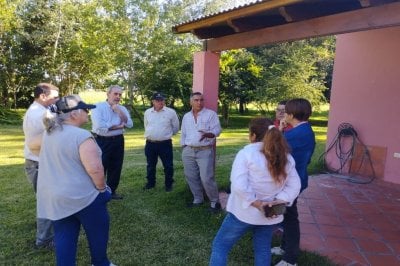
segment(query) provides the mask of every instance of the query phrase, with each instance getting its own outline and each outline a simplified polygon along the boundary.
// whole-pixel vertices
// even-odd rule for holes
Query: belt
[[[213,147],[211,146],[189,146],[189,145],[187,146],[196,151],[211,149]]]
[[[111,136],[102,136],[92,132],[92,134],[95,138],[102,139],[107,139],[109,140],[118,139],[124,136],[123,135],[123,134]]]
[[[146,142],[153,143],[161,143],[171,141],[171,139],[163,140],[156,140],[146,139]]]

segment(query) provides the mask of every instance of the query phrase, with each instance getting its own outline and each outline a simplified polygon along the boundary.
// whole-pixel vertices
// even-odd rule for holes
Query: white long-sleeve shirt
[[[247,144],[243,149],[238,152],[232,166],[230,181],[231,181],[231,193],[228,199],[227,206],[227,211],[232,213],[241,221],[249,224],[262,225],[277,224],[283,220],[283,215],[279,215],[277,218],[267,219],[261,211],[255,207],[251,206],[251,203],[257,200],[266,201],[271,201],[277,199],[292,203],[299,194],[301,185],[299,177],[295,169],[295,161],[289,153],[288,158],[288,163],[286,167],[287,177],[283,184],[276,183],[269,172],[265,155],[261,152],[262,146],[262,142]]]
[[[144,114],[144,123],[145,131],[144,135],[146,139],[160,141],[171,139],[172,135],[175,135],[179,130],[179,120],[175,110],[174,110],[165,106],[159,111],[156,111],[153,107],[146,110]]]
[[[192,146],[209,146],[215,144],[215,137],[219,136],[221,132],[221,128],[219,120],[217,113],[207,108],[203,108],[197,115],[197,122],[195,119],[192,111],[185,114],[182,120],[181,134],[181,138],[180,143],[183,147],[185,145]],[[200,131],[213,133],[216,136],[213,138],[204,138],[201,142],[200,140],[203,133]]]

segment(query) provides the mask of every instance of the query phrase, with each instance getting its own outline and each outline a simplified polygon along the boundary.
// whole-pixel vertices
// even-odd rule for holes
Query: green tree
[[[219,99],[222,106],[222,114],[225,126],[229,124],[229,110],[233,102],[234,103],[239,104],[239,112],[244,113],[245,105],[255,100],[255,92],[256,92],[260,82],[262,67],[256,64],[256,61],[253,55],[244,49],[233,50],[222,53],[220,63]]]
[[[328,66],[333,60],[333,54],[328,51],[326,46],[322,45],[324,42],[312,40],[303,40],[294,42],[277,44],[253,48],[248,50],[255,54],[258,63],[262,65],[264,69],[263,73],[262,84],[258,89],[257,93],[257,97],[255,102],[260,110],[266,111],[270,105],[278,102],[283,99],[298,97],[308,98],[314,105],[318,105],[325,101],[324,92],[327,89],[325,85],[326,71],[328,68],[321,66]]]

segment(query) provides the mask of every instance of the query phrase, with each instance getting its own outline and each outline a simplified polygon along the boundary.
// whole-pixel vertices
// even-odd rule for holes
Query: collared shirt
[[[194,117],[193,112],[191,111],[185,114],[182,120],[181,134],[181,138],[180,143],[183,147],[184,145],[193,146],[209,146],[215,144],[215,138],[205,138],[201,141],[202,134],[200,131],[213,133],[217,138],[221,132],[221,128],[219,120],[217,113],[207,108],[203,108],[197,115],[197,123]]]
[[[24,152],[24,158],[34,161],[39,161],[39,156],[32,153],[28,146],[29,141],[45,131],[45,128],[43,122],[43,118],[44,114],[49,110],[39,103],[34,101],[30,106],[24,116],[23,123],[23,129],[25,137]]]
[[[288,161],[286,168],[287,178],[283,184],[279,184],[274,181],[268,169],[266,157],[261,151],[263,142],[256,142],[245,146],[236,156],[232,166],[230,179],[231,183],[231,193],[228,199],[227,206],[227,211],[235,215],[240,221],[251,224],[258,225],[277,224],[283,220],[283,215],[268,220],[261,211],[251,205],[251,203],[257,200],[266,201],[271,201],[277,199],[292,203],[298,195],[300,190],[300,179],[295,168],[295,163],[292,156],[288,154]]]
[[[107,101],[101,102],[96,104],[96,108],[92,109],[91,113],[92,127],[92,132],[93,132],[101,136],[113,136],[120,135],[124,133],[124,129],[109,130],[110,127],[121,124],[121,119],[118,113],[114,112],[109,103]],[[127,117],[127,122],[125,127],[129,128],[133,127],[133,122],[127,109],[123,106],[119,104],[119,107],[124,113]]]
[[[145,130],[144,137],[150,140],[161,141],[171,139],[172,135],[175,135],[179,130],[179,120],[175,110],[164,106],[160,111],[156,111],[153,107],[146,110],[144,114],[144,124]]]

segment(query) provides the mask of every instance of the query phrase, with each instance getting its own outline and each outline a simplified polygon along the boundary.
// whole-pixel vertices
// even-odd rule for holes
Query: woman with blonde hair
[[[57,101],[53,113],[48,112],[44,119],[44,123],[46,131],[44,134],[39,159],[40,164],[37,189],[37,207],[38,217],[52,220],[55,234],[56,260],[58,266],[65,265],[65,266],[76,265],[77,244],[81,225],[84,229],[88,240],[92,265],[99,266],[105,266],[114,265],[107,259],[107,246],[109,234],[109,215],[107,209],[107,203],[111,198],[111,192],[105,183],[104,172],[101,160],[101,152],[90,132],[80,127],[88,121],[89,110],[97,106],[84,103],[77,94],[63,97]]]
[[[231,181],[231,192],[227,204],[227,214],[213,242],[210,262],[210,266],[217,266],[226,265],[229,252],[233,246],[247,231],[251,230],[253,234],[253,245],[255,254],[254,265],[270,265],[271,257],[270,249],[273,230],[276,224],[282,222],[283,218],[282,212],[285,208],[280,205],[290,205],[300,192],[300,180],[295,168],[295,163],[289,152],[288,145],[281,132],[275,127],[270,119],[264,118],[254,118],[249,125],[249,137],[250,143],[238,152],[232,166],[230,181]]]

